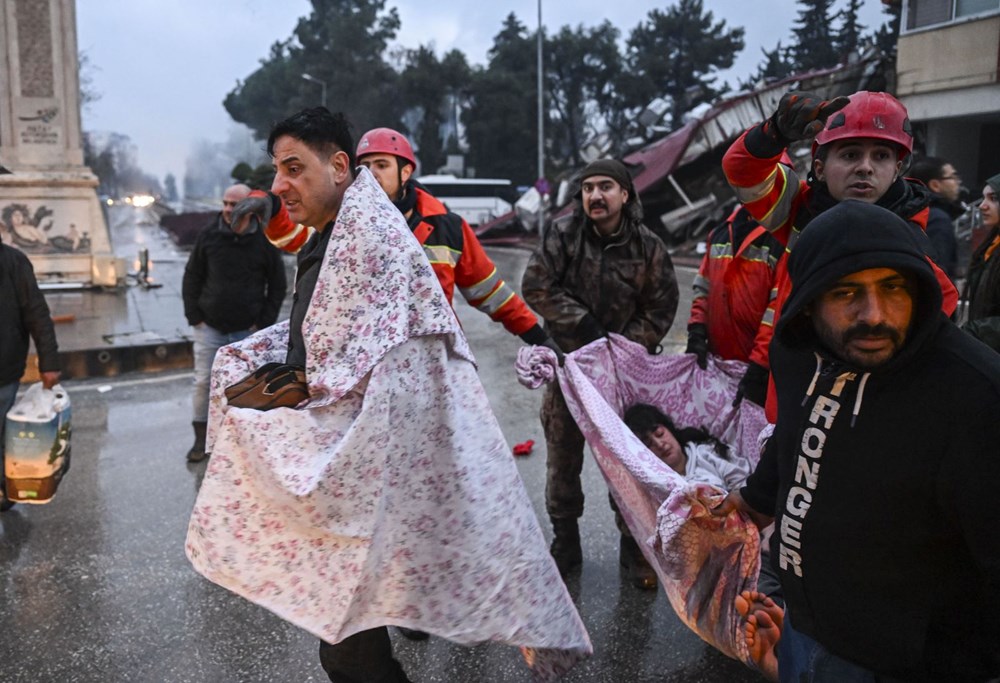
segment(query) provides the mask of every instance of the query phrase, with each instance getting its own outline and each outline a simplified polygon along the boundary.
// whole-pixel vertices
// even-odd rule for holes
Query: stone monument
[[[75,8],[75,0],[0,0],[0,164],[11,172],[0,176],[0,238],[4,243],[21,249],[30,257],[40,282],[116,285],[124,275],[122,262],[113,258],[106,221],[97,194],[98,179],[83,163]]]

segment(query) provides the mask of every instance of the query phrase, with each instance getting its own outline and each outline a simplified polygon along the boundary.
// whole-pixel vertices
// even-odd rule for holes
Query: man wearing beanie
[[[786,606],[784,615],[765,599],[752,608],[747,633],[764,668],[776,661],[780,681],[984,681],[1000,675],[1000,535],[1000,512],[992,499],[1000,485],[1000,419],[1000,357],[959,329],[941,312],[941,289],[917,235],[904,219],[879,206],[848,199],[817,216],[802,233],[787,263],[792,287],[771,345],[771,367],[778,392],[778,422],[757,468],[740,491],[732,491],[716,513],[740,509],[763,523],[774,517],[771,558],[782,585]]]
[[[614,331],[656,353],[675,316],[679,293],[672,263],[664,243],[641,223],[641,206],[626,166],[615,159],[600,159],[589,164],[582,173],[573,216],[549,226],[521,281],[523,297],[544,320],[546,330],[562,350],[571,352]],[[563,577],[583,563],[578,524],[585,505],[580,477],[583,461],[584,438],[570,414],[557,383],[548,384],[541,413],[547,448],[546,506],[555,532],[551,550]],[[655,589],[656,577],[618,513],[615,518],[621,531],[620,561],[636,586]]]

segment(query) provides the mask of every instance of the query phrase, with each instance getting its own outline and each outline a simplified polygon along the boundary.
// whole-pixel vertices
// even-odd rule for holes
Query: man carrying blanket
[[[424,254],[399,213],[367,170],[354,168],[353,145],[346,120],[320,107],[301,112],[275,126],[267,143],[276,171],[273,200],[255,203],[265,225],[271,212],[286,212],[297,235],[269,235],[273,240],[301,247],[291,318],[221,350],[214,366],[208,437],[213,455],[191,519],[186,549],[195,568],[209,579],[321,637],[322,666],[335,682],[408,681],[392,653],[387,624],[422,630],[464,644],[493,639],[519,646],[539,678],[552,679],[592,651],[589,640],[547,548],[523,485],[477,375],[467,342]],[[311,398],[297,407],[263,411],[227,406],[222,390],[265,363],[279,361],[304,365]]]

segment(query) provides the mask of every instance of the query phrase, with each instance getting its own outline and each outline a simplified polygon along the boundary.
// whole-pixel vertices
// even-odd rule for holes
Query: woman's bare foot
[[[774,681],[778,681],[778,662],[776,654],[777,645],[780,639],[783,620],[783,609],[767,596],[755,591],[744,591],[735,600],[737,611],[745,620],[745,635],[750,656],[761,672]]]

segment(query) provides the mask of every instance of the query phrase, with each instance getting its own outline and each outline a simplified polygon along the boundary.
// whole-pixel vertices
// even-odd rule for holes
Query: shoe
[[[427,640],[429,637],[429,633],[423,631],[397,626],[396,629],[401,635],[410,640],[419,641]]]
[[[208,456],[205,451],[206,441],[207,423],[202,421],[194,421],[192,424],[195,436],[195,440],[193,445],[187,454],[187,461],[191,463],[195,463],[203,461]]]
[[[621,535],[620,540],[620,552],[619,557],[620,565],[626,569],[630,582],[639,589],[656,589],[658,582],[656,574],[654,570],[644,557],[635,539],[629,536]]]
[[[578,522],[577,518],[552,518],[554,537],[550,548],[550,552],[555,561],[561,576],[565,576],[582,564],[582,552],[580,541]]]

